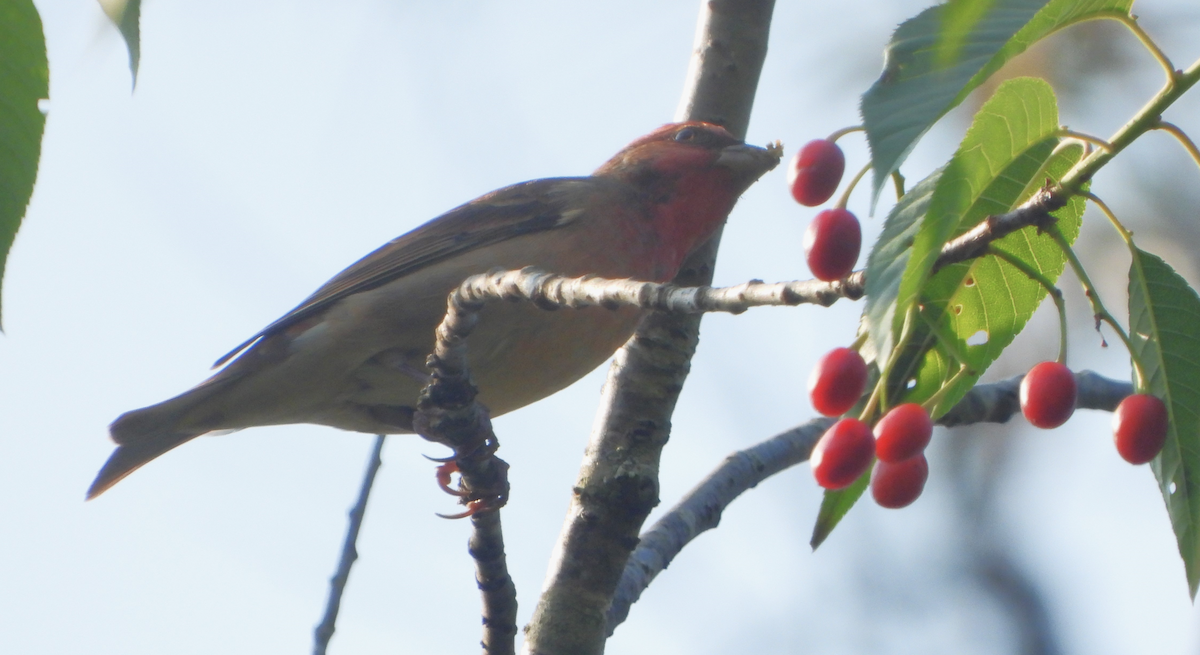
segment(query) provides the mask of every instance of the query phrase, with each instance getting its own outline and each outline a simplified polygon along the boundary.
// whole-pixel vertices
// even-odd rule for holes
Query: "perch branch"
[[[412,425],[416,432],[427,439],[450,447],[454,453],[451,461],[460,475],[460,492],[467,511],[457,517],[470,516],[472,528],[468,549],[476,564],[476,581],[482,595],[484,629],[481,643],[484,655],[509,655],[515,653],[517,603],[515,586],[507,570],[500,511],[509,495],[508,464],[494,454],[499,447],[486,408],[476,401],[477,390],[471,382],[466,363],[466,340],[479,321],[478,313],[487,299],[470,297],[460,288],[450,294],[447,312],[437,330],[435,351],[427,360],[432,380],[422,391]]]
[[[717,526],[725,509],[734,499],[776,473],[806,461],[817,441],[834,419],[821,418],[806,422],[747,449],[731,454],[640,537],[638,545],[628,561],[607,616],[607,630],[610,635],[627,616],[630,607],[658,574],[667,567],[685,546],[701,534]],[[977,385],[937,422],[948,427],[988,422],[1004,423],[1020,411],[1018,397],[1021,375],[997,383]],[[1077,407],[1112,411],[1123,398],[1133,392],[1131,383],[1109,379],[1090,371],[1081,371],[1075,375],[1078,386]]]

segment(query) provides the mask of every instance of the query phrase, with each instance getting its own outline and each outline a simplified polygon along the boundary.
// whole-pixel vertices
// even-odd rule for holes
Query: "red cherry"
[[[919,455],[894,463],[879,461],[872,472],[870,485],[873,498],[882,507],[896,509],[910,505],[920,496],[928,477],[928,464],[924,454]]]
[[[848,486],[861,476],[870,464],[874,453],[874,440],[869,426],[855,418],[846,418],[837,422],[823,435],[814,448],[810,458],[813,473],[819,485],[827,489],[836,490]]]
[[[1166,406],[1159,398],[1146,394],[1135,394],[1127,397],[1119,404],[1113,415],[1114,440],[1118,451],[1122,458],[1133,464],[1142,464],[1153,460],[1165,445],[1168,427],[1168,418]]]
[[[826,202],[836,190],[844,173],[845,159],[841,150],[834,142],[824,139],[810,141],[802,148],[791,161],[788,172],[788,184],[796,201],[805,206],[814,207]]]
[[[920,405],[913,403],[906,403],[891,409],[883,418],[878,421],[874,429],[876,439],[875,448],[876,455],[882,462],[897,463],[915,456],[921,454],[929,443],[932,435],[933,423],[927,411]]]
[[[1054,362],[1041,362],[1033,367],[1021,382],[1019,393],[1020,404],[1024,415],[1030,423],[1037,427],[1046,429],[1058,427],[1067,421],[1074,412],[1076,400],[1076,384],[1073,373],[1065,365]]]
[[[840,416],[853,407],[863,395],[867,380],[867,365],[859,353],[845,347],[832,349],[820,359],[810,375],[809,382],[810,398],[815,409],[820,413],[827,416]]]
[[[826,209],[817,214],[806,230],[803,243],[807,264],[816,278],[825,281],[833,281],[841,279],[851,272],[859,256],[862,239],[861,227],[857,218],[850,212],[841,208]]]

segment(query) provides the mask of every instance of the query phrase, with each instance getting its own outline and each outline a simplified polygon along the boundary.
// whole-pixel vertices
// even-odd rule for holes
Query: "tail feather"
[[[91,500],[105,491],[143,465],[172,449],[200,435],[187,433],[188,434],[161,434],[149,439],[143,439],[134,443],[119,445],[106,462],[87,492],[87,499]]]

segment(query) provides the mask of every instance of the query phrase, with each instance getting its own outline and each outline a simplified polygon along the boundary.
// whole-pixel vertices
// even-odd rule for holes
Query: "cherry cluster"
[[[862,237],[860,224],[856,217],[844,208],[844,201],[839,206],[821,211],[809,225],[804,238],[804,249],[808,266],[816,278],[825,281],[840,280],[852,271],[860,253]],[[840,183],[845,167],[845,156],[832,139],[812,140],[802,148],[792,160],[788,172],[788,184],[794,199],[802,205],[814,207],[824,203],[830,199]]]
[[[858,418],[846,417],[839,420],[823,435],[814,448],[810,460],[814,476],[819,484],[827,489],[843,489],[859,478],[877,458],[870,482],[872,496],[879,505],[888,508],[902,508],[914,502],[921,494],[928,476],[928,465],[924,452],[932,436],[933,423],[929,414],[920,404],[906,403],[892,408],[872,428]],[[822,357],[809,380],[810,395],[814,408],[826,416],[840,416],[854,407],[862,396],[868,378],[866,362],[855,350],[838,347]]]
[[[1154,459],[1165,445],[1168,426],[1168,414],[1164,402],[1153,395],[1138,393],[1126,397],[1118,406],[1113,415],[1113,428],[1115,445],[1121,457],[1132,464],[1144,464]],[[1019,396],[1022,413],[1030,423],[1037,427],[1047,429],[1058,427],[1067,421],[1075,409],[1077,390],[1074,374],[1062,363],[1047,361],[1035,365],[1021,382]]]
[[[924,452],[932,436],[933,422],[927,410],[914,402],[891,407],[872,427],[858,418],[844,416],[826,431],[812,451],[810,461],[815,480],[825,489],[836,490],[850,486],[875,462],[870,481],[872,496],[879,505],[888,508],[902,508],[914,502],[923,491],[929,471]],[[1168,418],[1166,405],[1154,395],[1140,393],[1128,396],[1118,406],[1113,416],[1114,441],[1119,455],[1131,464],[1144,464],[1154,459],[1162,449],[1167,438]],[[835,348],[820,359],[809,380],[809,392],[813,407],[824,416],[839,417],[853,409],[863,396],[868,379],[867,365],[859,353],[849,348]],[[1077,394],[1076,380],[1071,370],[1059,362],[1041,362],[1032,368],[1020,385],[1019,396],[1022,413],[1032,425],[1046,429],[1062,426],[1074,412]]]

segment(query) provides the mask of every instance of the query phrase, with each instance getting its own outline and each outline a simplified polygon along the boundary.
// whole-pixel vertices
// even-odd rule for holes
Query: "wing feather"
[[[298,306],[217,360],[213,368],[224,365],[257,342],[325,309],[349,295],[374,288],[464,252],[480,248],[518,236],[563,227],[580,216],[580,212],[570,210],[567,201],[588,186],[600,183],[596,177],[542,179],[505,187],[456,208],[391,241],[367,255],[331,279]]]

